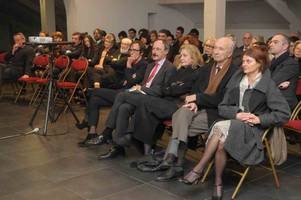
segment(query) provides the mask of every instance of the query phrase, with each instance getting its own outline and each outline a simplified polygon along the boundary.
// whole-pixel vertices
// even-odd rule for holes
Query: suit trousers
[[[137,105],[140,103],[139,99],[145,97],[147,97],[147,95],[140,94],[127,92],[120,92],[116,97],[113,105],[106,122],[106,127],[110,128],[115,129],[115,133],[116,137],[115,142],[120,145],[125,146],[124,137],[129,138],[127,134],[128,132],[131,132],[131,130],[129,131],[129,123],[134,123],[131,120],[133,119],[132,115],[133,115]]]
[[[101,107],[112,106],[114,102],[116,95],[122,91],[123,90],[116,90],[104,88],[100,88],[98,89],[94,89],[91,98],[89,99],[88,110],[88,122],[89,126],[97,126],[97,124],[99,120],[99,110]]]
[[[173,114],[172,119],[172,129],[173,127],[172,139],[176,139],[183,142],[187,143],[188,136],[195,136],[202,133],[208,132],[209,127],[208,126],[208,121],[207,114],[206,110],[202,109],[202,110],[195,112],[197,113],[190,111],[188,108],[182,107],[179,109]]]
[[[5,81],[17,81],[17,79],[23,75],[22,68],[13,66],[12,65],[0,64],[0,84],[1,84]]]

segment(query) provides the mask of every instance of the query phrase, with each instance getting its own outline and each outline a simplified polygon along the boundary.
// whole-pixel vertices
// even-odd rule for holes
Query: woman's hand
[[[251,113],[241,112],[236,114],[236,119],[240,120],[246,123],[247,123],[252,126],[256,124],[260,124],[260,118],[257,116]]]

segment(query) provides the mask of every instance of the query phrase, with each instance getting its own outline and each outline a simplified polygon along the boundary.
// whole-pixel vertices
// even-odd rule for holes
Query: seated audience
[[[191,29],[188,35],[190,35],[196,39],[197,41],[198,39],[199,46],[198,47],[201,53],[203,53],[203,42],[199,40],[199,32],[196,28],[192,28],[194,29]]]
[[[293,50],[293,57],[296,58],[294,59],[298,61],[299,65],[299,71],[301,71],[301,40],[299,40],[295,42]]]
[[[132,40],[133,41],[138,40],[136,37],[137,32],[136,29],[132,28],[131,27],[128,31],[128,38]]]
[[[220,118],[218,114],[218,105],[222,100],[225,94],[226,86],[230,79],[237,69],[235,65],[231,64],[231,58],[234,46],[234,42],[228,37],[223,37],[216,40],[213,52],[213,57],[216,62],[212,65],[206,65],[200,68],[199,76],[193,88],[193,95],[190,95],[185,98],[186,103],[173,114],[172,119],[172,136],[169,143],[164,160],[160,165],[153,168],[149,168],[146,166],[142,171],[156,171],[170,168],[167,172],[157,177],[157,181],[168,181],[173,179],[182,175],[184,170],[183,167],[184,158],[187,148],[188,137],[194,137],[202,134],[207,133],[213,122]]]
[[[191,94],[192,88],[195,82],[198,77],[198,71],[199,67],[203,65],[203,61],[200,53],[197,47],[193,45],[182,45],[180,52],[180,61],[181,65],[177,69],[176,74],[170,78],[166,85],[163,86],[162,91],[162,96],[158,97],[149,96],[148,98],[142,98],[139,103],[136,107],[134,115],[135,116],[133,137],[138,140],[145,144],[145,149],[144,153],[147,154],[149,153],[152,146],[156,144],[156,141],[158,137],[156,133],[157,128],[162,121],[171,118],[173,113],[178,109],[178,107],[184,104],[185,96]]]
[[[208,162],[214,157],[215,167],[215,177],[213,194],[212,199],[223,199],[223,185],[222,176],[227,160],[227,154],[243,165],[255,165],[261,163],[264,159],[263,145],[261,139],[263,133],[265,129],[274,126],[280,126],[288,120],[290,115],[290,109],[286,101],[273,81],[272,81],[268,67],[269,60],[267,51],[255,47],[247,49],[244,53],[242,68],[235,73],[227,86],[227,90],[223,99],[218,108],[220,116],[224,117],[224,120],[216,122],[211,129],[206,145],[204,154],[199,162],[181,181],[186,184],[196,184],[200,179]]]
[[[120,155],[124,155],[125,151],[124,146],[128,141],[127,136],[131,136],[127,134],[128,126],[130,118],[134,112],[136,107],[141,101],[142,98],[149,98],[149,96],[162,96],[162,87],[167,84],[170,79],[176,71],[176,69],[166,58],[169,50],[169,46],[166,42],[161,40],[157,40],[154,44],[152,51],[152,58],[155,62],[148,65],[144,78],[141,85],[136,85],[132,87],[129,91],[120,93],[117,96],[115,100],[110,113],[106,122],[106,127],[102,134],[98,138],[98,144],[102,144],[112,140],[112,133],[115,128],[116,138],[121,140],[115,141],[112,147],[109,152],[103,154],[98,157],[100,159],[112,158]]]
[[[134,41],[131,45],[129,53],[129,57],[127,59],[125,74],[122,85],[119,89],[110,89],[104,88],[94,89],[91,97],[90,97],[88,106],[87,113],[88,122],[84,121],[79,127],[84,128],[86,124],[89,126],[89,132],[85,140],[78,144],[82,147],[88,146],[90,144],[94,144],[94,140],[88,141],[91,139],[97,137],[96,130],[99,119],[99,108],[107,106],[112,106],[114,102],[116,95],[121,92],[125,90],[130,88],[136,84],[140,84],[143,79],[146,70],[147,62],[142,58],[143,51],[143,47],[142,43],[138,41]]]

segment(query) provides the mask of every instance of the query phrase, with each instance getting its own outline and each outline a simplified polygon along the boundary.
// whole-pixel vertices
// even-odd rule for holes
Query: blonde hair
[[[294,43],[293,52],[294,53],[296,47],[300,44],[301,44],[301,40],[298,40]]]
[[[179,51],[180,52],[184,50],[186,50],[191,57],[192,59],[192,63],[193,61],[192,66],[194,68],[198,68],[199,66],[204,64],[204,62],[202,56],[202,55],[199,50],[195,45],[189,44],[185,44],[183,45],[182,45]]]

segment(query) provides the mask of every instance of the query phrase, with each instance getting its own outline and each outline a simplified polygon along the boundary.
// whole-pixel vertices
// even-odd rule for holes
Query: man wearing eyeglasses
[[[166,59],[169,50],[169,46],[164,40],[158,40],[154,42],[152,50],[152,58],[154,62],[148,65],[143,81],[140,85],[136,85],[131,88],[126,92],[119,93],[116,98],[113,105],[112,109],[109,115],[106,123],[106,127],[102,134],[98,138],[97,142],[94,144],[102,144],[107,143],[111,140],[112,142],[112,133],[115,128],[116,138],[112,147],[108,152],[99,156],[98,159],[102,159],[113,158],[120,155],[125,155],[125,146],[129,145],[131,137],[131,134],[128,133],[128,127],[130,119],[135,110],[136,106],[138,106],[142,98],[148,98],[148,96],[154,96],[158,97],[162,96],[162,87],[167,84],[169,80],[176,72],[176,67]]]

